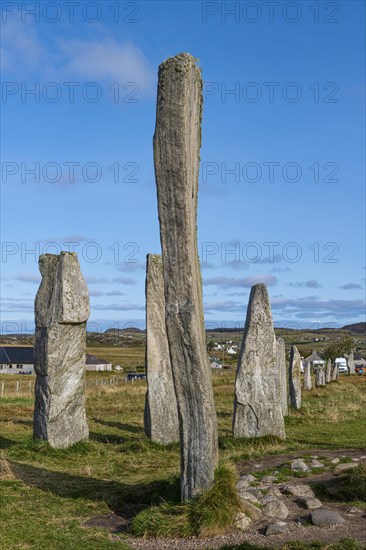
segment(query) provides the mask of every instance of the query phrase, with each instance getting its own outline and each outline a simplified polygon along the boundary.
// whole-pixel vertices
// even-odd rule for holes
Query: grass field
[[[144,381],[108,387],[97,387],[87,392],[87,405],[91,440],[64,451],[50,449],[46,444],[34,444],[31,439],[33,402],[32,397],[12,397],[0,399],[1,439],[1,506],[2,524],[0,536],[2,548],[70,549],[109,548],[113,540],[113,548],[128,548],[122,538],[113,536],[103,529],[82,526],[91,517],[105,514],[111,510],[132,516],[153,503],[160,503],[162,498],[171,503],[179,501],[179,449],[176,443],[165,448],[146,440],[143,430],[143,410],[146,387]],[[251,457],[308,448],[357,448],[365,444],[366,424],[366,377],[342,377],[340,381],[307,393],[301,411],[291,413],[286,420],[287,441],[283,442],[263,440],[233,440],[230,434],[233,403],[233,390],[234,374],[215,375],[213,379],[219,424],[220,458],[226,462],[233,464]]]

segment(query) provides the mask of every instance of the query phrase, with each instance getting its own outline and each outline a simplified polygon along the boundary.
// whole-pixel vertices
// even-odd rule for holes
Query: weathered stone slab
[[[315,385],[316,387],[320,387],[325,386],[325,371],[323,367],[319,366],[316,367]]]
[[[304,390],[308,391],[312,389],[311,369],[311,364],[310,362],[306,362],[304,368]]]
[[[352,350],[348,356],[348,361],[347,359],[349,374],[355,374],[355,366],[354,357],[354,353]]]
[[[288,375],[287,370],[286,359],[285,342],[283,338],[278,338],[276,342],[276,353],[277,367],[280,377],[280,391],[282,407],[282,412],[283,416],[288,416]]]
[[[267,287],[263,283],[252,286],[247,312],[244,334],[238,363],[235,386],[235,394],[233,428],[233,437],[256,437],[268,435],[274,435],[285,439],[284,419],[282,411],[281,382],[276,355],[277,347]]]
[[[339,373],[339,368],[338,364],[336,365],[334,365],[332,371],[332,380],[334,381],[338,379]]]
[[[300,354],[297,349],[296,346],[292,346],[290,353],[289,382],[289,401],[291,406],[298,411],[301,407],[301,358]]]
[[[286,522],[278,521],[273,523],[266,526],[265,531],[265,536],[280,534],[286,533],[288,529],[288,525]]]
[[[217,423],[211,376],[206,349],[202,299],[201,277],[197,243],[197,207],[199,158],[201,141],[202,81],[200,70],[191,54],[183,53],[167,60],[159,66],[156,124],[154,139],[154,158],[163,264],[167,335],[179,415],[181,460],[181,495],[183,500],[189,499],[211,486],[218,457]]]
[[[328,358],[326,366],[325,377],[325,383],[330,383],[331,379],[331,375],[332,367],[331,360],[332,359]]]
[[[311,513],[311,521],[313,525],[319,525],[317,526],[326,525],[336,525],[343,524],[345,520],[337,511],[327,510],[323,510],[319,509]]]
[[[65,448],[89,436],[86,418],[84,377],[86,340],[86,324],[89,314],[89,296],[86,283],[81,273],[76,253],[62,252],[59,256],[48,254],[39,256],[39,268],[43,278],[35,300],[35,370],[37,377],[35,387],[34,438],[47,440],[53,448]]]
[[[146,300],[146,363],[147,385],[144,418],[145,433],[148,438],[158,443],[165,445],[179,440],[179,429],[178,412],[173,380],[165,321],[165,302],[163,272],[162,259],[160,255],[148,254],[146,265],[146,282],[145,286]]]

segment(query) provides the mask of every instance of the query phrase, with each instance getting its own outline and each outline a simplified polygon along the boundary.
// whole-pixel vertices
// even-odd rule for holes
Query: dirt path
[[[277,520],[262,516],[260,520],[252,523],[247,531],[243,532],[233,529],[224,535],[205,539],[192,538],[188,539],[163,539],[123,538],[133,550],[169,550],[173,549],[182,550],[216,550],[225,545],[235,546],[244,542],[270,547],[280,547],[289,541],[318,541],[326,543],[335,542],[344,538],[353,538],[366,547],[366,510],[353,508],[349,505],[342,503],[323,501],[323,509],[338,511],[345,521],[342,525],[322,526],[311,525],[308,521],[310,512],[299,505],[296,497],[284,496],[283,500],[291,513],[285,520],[288,525],[288,529],[286,533],[265,537],[264,528],[269,524]],[[291,453],[284,455],[275,455],[247,461],[238,464],[238,470],[241,475],[275,468],[295,458],[310,456],[326,457],[330,459],[346,457],[351,460],[358,458],[360,463],[366,463],[366,453],[364,449],[321,450],[317,449]],[[130,508],[126,507],[126,513],[122,513],[118,516],[112,513],[107,516],[101,516],[90,518],[88,525],[104,527],[110,531],[116,539],[120,538],[119,533],[126,531],[134,513]],[[321,482],[331,486],[338,481],[341,474],[328,470],[321,473],[312,473],[305,477],[294,477],[288,480],[286,484],[292,483],[308,485]],[[275,485],[280,488],[281,484]]]

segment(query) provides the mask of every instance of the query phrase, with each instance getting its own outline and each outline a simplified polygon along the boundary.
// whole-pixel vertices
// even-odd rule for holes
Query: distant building
[[[365,369],[366,367],[366,361],[359,353],[355,353],[354,356],[354,361],[355,367]]]
[[[221,369],[222,367],[222,363],[218,361],[213,361],[210,363],[210,367],[213,369]]]
[[[0,346],[0,374],[34,374],[34,351],[33,347],[27,346]],[[109,361],[102,359],[90,354],[86,354],[86,370],[91,371],[112,371],[112,365]]]
[[[34,356],[33,347],[11,346],[0,346],[0,374],[34,374]]]
[[[97,356],[90,354],[86,353],[86,365],[85,367],[87,371],[111,371],[112,369],[112,363],[104,359],[98,358]]]
[[[313,349],[311,355],[307,357],[304,359],[305,363],[309,363],[313,365],[313,366],[320,365],[324,365],[326,361],[319,356],[315,349]]]

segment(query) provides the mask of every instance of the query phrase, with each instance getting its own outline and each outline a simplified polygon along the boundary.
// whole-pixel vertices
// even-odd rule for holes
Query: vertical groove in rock
[[[206,350],[202,298],[201,277],[197,244],[197,207],[199,156],[201,142],[202,78],[195,59],[186,52],[164,61],[159,68],[156,125],[154,139],[154,159],[162,251],[166,312],[166,325],[173,376],[179,414],[181,453],[181,494],[183,500],[189,499],[211,486],[218,458],[217,425],[211,376]]]

